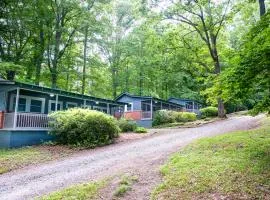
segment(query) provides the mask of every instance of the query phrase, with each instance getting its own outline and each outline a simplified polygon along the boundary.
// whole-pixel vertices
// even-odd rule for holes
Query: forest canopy
[[[264,0],[144,0],[1,0],[0,8],[0,74],[2,78],[36,84],[99,97],[114,98],[123,92],[127,92],[139,95],[149,95],[165,99],[172,97],[195,99],[219,107],[219,116],[224,117],[225,109],[230,112],[253,107],[256,112],[270,110],[270,15],[267,11],[270,1]]]

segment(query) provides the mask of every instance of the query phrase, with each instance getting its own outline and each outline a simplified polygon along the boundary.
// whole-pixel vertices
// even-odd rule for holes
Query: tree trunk
[[[13,81],[15,78],[15,76],[16,72],[12,70],[7,70],[6,73],[7,80],[9,80]]]
[[[52,86],[51,84],[52,88],[55,88],[53,89],[57,88],[57,73],[52,73],[51,76]]]
[[[114,100],[117,96],[117,74],[116,70],[117,70],[114,64],[113,63],[112,70],[112,82],[113,96]]]
[[[85,30],[84,46],[84,50],[83,61],[83,70],[82,85],[82,92],[80,93],[85,94],[86,77],[86,64],[87,54],[86,56],[87,52],[87,45],[88,31],[88,27],[86,27]]]
[[[220,97],[218,100],[218,117],[221,118],[225,118],[226,116],[224,105],[223,101]]]
[[[211,33],[212,50],[212,55],[211,53],[215,66],[215,74],[219,75],[221,73],[221,69],[218,53],[216,45],[216,39]],[[217,100],[218,102],[218,117],[221,118],[225,118],[226,116],[225,109],[223,101],[219,96]]]
[[[40,39],[39,43],[40,42],[38,51],[37,53],[36,62],[35,66],[36,64],[35,77],[35,84],[38,85],[39,85],[40,81],[41,67],[42,62],[43,60],[43,56],[45,49],[45,41],[44,36],[43,27],[41,27],[40,32],[39,39]]]
[[[266,10],[265,5],[265,0],[258,0],[259,2],[260,15],[261,17],[265,14]]]

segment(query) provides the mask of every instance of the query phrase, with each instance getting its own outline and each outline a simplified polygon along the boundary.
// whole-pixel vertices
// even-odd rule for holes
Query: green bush
[[[191,112],[175,112],[175,118],[176,122],[189,122],[194,121],[198,118],[196,118],[196,114]]]
[[[175,120],[174,111],[164,110],[160,110],[155,112],[153,122],[153,126],[161,125],[162,124],[171,123],[175,122]]]
[[[136,133],[147,133],[147,129],[143,127],[137,127],[135,130]]]
[[[179,122],[186,122],[195,121],[197,118],[195,113],[187,112],[180,112],[164,110],[160,110],[155,113],[153,122],[153,126],[157,126],[159,125],[172,123]]]
[[[218,108],[214,107],[210,107],[212,106],[200,109],[201,115],[202,118],[209,117],[217,117],[218,115]]]
[[[136,130],[137,126],[136,122],[122,118],[123,119],[118,120],[118,125],[120,128],[121,132],[134,132]]]
[[[50,127],[51,129],[50,134],[55,135],[58,143],[62,144],[66,144],[85,147],[93,147],[106,144],[113,142],[114,138],[118,137],[120,129],[118,127],[116,119],[99,111],[95,111],[86,109],[75,108],[67,110],[55,112],[50,115]]]

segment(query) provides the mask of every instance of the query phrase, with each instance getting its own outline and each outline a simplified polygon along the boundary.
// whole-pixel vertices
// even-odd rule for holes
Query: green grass
[[[66,156],[76,151],[63,146],[53,146],[39,145],[41,146],[36,146],[28,147],[13,149],[0,149],[0,174],[16,169],[21,168],[28,165],[40,163],[59,158]]]
[[[168,162],[161,169],[164,179],[163,183],[155,189],[152,195],[152,199],[220,199],[224,198],[233,199],[270,199],[270,118],[268,118],[260,129],[254,130],[237,132],[211,138],[201,139],[185,148],[184,150],[172,156]]]
[[[142,127],[138,127],[135,129],[135,133],[147,133],[148,132],[146,128]]]
[[[138,181],[138,177],[134,176],[129,176],[126,175],[122,176],[120,181],[119,184],[119,185],[116,189],[114,193],[114,196],[118,197],[123,196],[124,196],[124,194],[128,191],[132,189],[132,185],[136,182]]]
[[[105,186],[107,182],[106,181],[103,181],[99,182],[92,182],[94,183],[81,184],[70,187],[66,189],[55,192],[47,196],[40,198],[43,200],[58,200],[62,199],[67,200],[89,200],[97,198],[98,192],[99,190]]]
[[[37,159],[42,157],[42,158],[46,157],[40,151],[34,148],[29,147],[29,148],[9,149],[0,149],[0,174],[3,173],[10,171],[10,170],[18,168],[28,163],[32,163]]]

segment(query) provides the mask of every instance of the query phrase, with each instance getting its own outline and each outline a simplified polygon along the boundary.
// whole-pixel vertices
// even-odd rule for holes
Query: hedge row
[[[155,112],[153,122],[153,126],[155,126],[163,124],[179,122],[184,122],[195,121],[196,119],[196,115],[195,113],[187,112],[179,112],[167,110],[160,110]]]
[[[217,117],[218,115],[218,108],[210,106],[205,108],[200,109],[201,116],[202,118],[211,117]]]

